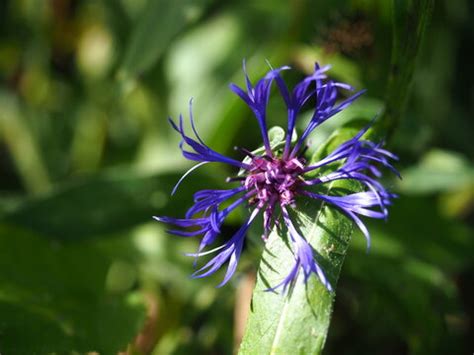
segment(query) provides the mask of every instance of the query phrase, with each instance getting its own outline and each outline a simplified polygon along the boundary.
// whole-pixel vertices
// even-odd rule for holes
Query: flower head
[[[281,76],[286,67],[271,70],[253,86],[246,72],[246,91],[232,83],[230,88],[249,106],[258,122],[263,140],[263,150],[259,153],[240,148],[245,157],[243,161],[232,159],[213,150],[204,143],[195,129],[191,105],[189,112],[194,138],[185,133],[181,115],[177,124],[170,120],[173,127],[182,137],[180,147],[184,156],[199,163],[189,170],[178,182],[173,193],[181,181],[193,170],[207,163],[218,162],[232,165],[239,171],[236,177],[227,181],[238,185],[227,190],[202,190],[194,194],[194,203],[183,218],[154,217],[159,221],[175,225],[179,229],[171,229],[169,233],[185,237],[200,237],[201,241],[197,252],[190,255],[196,258],[210,254],[215,256],[194,273],[193,278],[208,277],[227,263],[227,273],[219,286],[226,284],[235,272],[241,254],[247,229],[259,214],[263,215],[264,232],[263,237],[264,242],[275,224],[284,223],[289,231],[289,240],[294,257],[294,265],[287,276],[275,288],[282,287],[286,289],[302,272],[306,281],[313,273],[331,291],[331,286],[314,257],[312,248],[303,235],[299,233],[292,220],[290,211],[296,207],[300,198],[309,198],[324,202],[337,208],[355,222],[367,239],[367,246],[370,247],[370,235],[360,216],[380,219],[388,217],[387,207],[394,195],[388,192],[377,180],[381,175],[379,167],[384,167],[399,175],[390,162],[398,158],[379,145],[361,138],[369,127],[364,128],[355,136],[342,144],[323,159],[311,165],[303,158],[306,138],[321,124],[348,106],[364,92],[360,91],[343,100],[339,100],[340,90],[353,91],[351,86],[328,79],[326,72],[330,67],[320,67],[316,64],[314,72],[305,78],[290,91]],[[287,108],[288,119],[285,139],[282,150],[272,147],[268,136],[266,120],[266,110],[271,90],[276,85]],[[221,233],[221,227],[228,215],[239,206],[246,204],[251,212],[239,230],[222,245],[207,251],[204,250],[214,244]],[[357,180],[364,191],[341,196],[315,193],[314,186],[343,179]],[[304,105],[311,102],[315,103],[314,110],[308,124],[298,139],[292,142],[297,118]],[[327,174],[313,174],[333,162],[339,162],[339,168]],[[282,215],[282,221],[277,220]]]

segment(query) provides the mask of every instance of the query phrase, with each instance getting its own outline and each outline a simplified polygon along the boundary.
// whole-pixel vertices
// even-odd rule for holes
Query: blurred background
[[[335,310],[326,348],[326,354],[469,354],[474,350],[474,79],[474,2],[467,0],[437,0],[418,56],[404,54],[401,66],[390,66],[397,43],[410,42],[413,17],[393,19],[392,1],[350,0],[175,1],[157,0],[2,0],[0,4],[0,351],[3,355],[96,352],[102,354],[231,354],[238,346],[262,244],[251,236],[233,282],[221,289],[215,289],[223,274],[200,280],[191,280],[192,259],[182,254],[196,250],[197,241],[166,235],[164,226],[152,220],[151,215],[181,215],[192,202],[192,194],[200,188],[222,188],[225,177],[236,173],[221,165],[204,167],[183,183],[176,195],[170,198],[170,190],[183,172],[192,165],[180,156],[178,135],[171,130],[166,118],[187,114],[189,98],[193,97],[196,124],[204,140],[217,151],[238,157],[232,148],[236,144],[253,150],[261,144],[257,123],[245,105],[227,89],[230,82],[244,84],[241,62],[245,57],[251,78],[259,78],[267,69],[266,58],[276,67],[287,63],[296,69],[284,75],[293,84],[311,70],[315,61],[333,66],[332,77],[369,91],[349,109],[326,124],[312,137],[315,148],[337,127],[357,119],[369,120],[378,113],[395,116],[387,138],[389,148],[401,157],[397,167],[403,175],[403,181],[387,180],[386,184],[401,197],[393,205],[389,222],[370,223],[373,245],[370,253],[366,255],[364,238],[355,234],[337,289]],[[284,105],[276,94],[270,103],[269,126],[286,124]],[[238,227],[238,215],[225,226],[226,235]]]

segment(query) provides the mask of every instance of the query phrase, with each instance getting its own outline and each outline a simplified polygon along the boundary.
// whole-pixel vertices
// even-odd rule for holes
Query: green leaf
[[[48,195],[28,201],[13,211],[4,215],[2,219],[5,223],[22,226],[45,236],[63,240],[79,240],[85,238],[116,233],[151,220],[152,216],[174,211],[181,214],[185,209],[193,192],[209,186],[210,181],[215,181],[208,175],[203,175],[198,172],[194,172],[199,178],[195,176],[192,184],[184,181],[175,195],[170,199],[170,192],[182,174],[175,173],[144,177],[134,175],[124,176],[101,176],[60,188]]]
[[[294,257],[287,244],[287,230],[283,227],[281,231],[273,230],[265,247],[258,273],[256,286],[254,290],[249,318],[239,354],[319,354],[324,346],[331,317],[334,293],[327,290],[313,274],[305,285],[302,273],[290,292],[286,295],[266,290],[280,283],[288,273],[294,263]],[[349,243],[352,230],[352,223],[338,211],[324,204],[318,206],[318,202],[301,200],[292,216],[297,228],[314,249],[316,258],[334,288],[336,284]],[[313,161],[326,154],[348,138],[353,136],[357,130],[344,129],[332,136],[314,157]],[[345,181],[331,185],[332,189],[356,190],[358,186],[354,182]]]
[[[125,350],[143,325],[145,316],[143,304],[139,295],[130,291],[114,292],[108,291],[105,286],[110,267],[115,260],[113,256],[102,251],[97,245],[92,243],[61,245],[19,229],[15,229],[0,225],[0,352],[7,354],[30,354],[63,353],[96,351],[102,354],[110,354]]]
[[[125,50],[124,59],[122,66],[120,75],[126,78],[134,77],[149,69],[158,60],[174,37],[188,26],[198,19],[209,0],[201,0],[197,1],[183,0],[172,1],[160,0],[149,0],[143,11],[142,15],[138,18],[138,22],[132,31],[131,38]]]
[[[434,5],[434,0],[393,0],[393,33],[392,54],[390,71],[386,97],[386,116],[380,122],[381,133],[392,134],[402,116],[405,106],[412,80],[417,58],[424,34],[431,16]]]
[[[434,149],[430,151],[424,156],[419,164],[409,168],[402,172],[403,179],[398,184],[401,191],[412,193],[431,193],[445,191],[459,190],[466,187],[474,186],[474,167],[462,155],[452,152]]]

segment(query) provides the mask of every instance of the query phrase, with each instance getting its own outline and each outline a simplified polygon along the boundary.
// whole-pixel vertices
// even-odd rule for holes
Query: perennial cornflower
[[[211,275],[227,263],[227,272],[219,286],[226,284],[235,272],[242,251],[247,230],[259,214],[263,215],[263,238],[265,242],[273,227],[284,223],[288,231],[288,241],[294,256],[294,264],[286,277],[271,289],[281,287],[285,290],[302,272],[306,281],[313,272],[328,289],[332,289],[322,269],[315,260],[312,247],[300,232],[292,219],[290,211],[296,207],[300,199],[309,198],[334,206],[355,222],[367,239],[367,246],[370,247],[370,235],[360,216],[382,219],[387,217],[387,207],[394,195],[388,192],[377,180],[381,175],[379,167],[385,167],[398,174],[390,161],[397,158],[379,145],[361,138],[370,126],[363,129],[351,139],[343,143],[323,159],[313,164],[308,164],[303,157],[308,136],[321,124],[347,107],[365,92],[361,90],[343,100],[338,100],[341,90],[355,91],[350,85],[328,79],[326,73],[329,68],[316,65],[313,73],[302,80],[290,92],[282,77],[282,71],[290,69],[286,66],[271,70],[253,86],[244,68],[246,89],[231,84],[229,88],[247,104],[257,119],[263,140],[263,149],[252,152],[239,147],[245,158],[241,161],[224,156],[208,147],[199,136],[195,127],[192,112],[192,100],[189,108],[190,122],[195,139],[185,133],[182,114],[177,124],[170,119],[172,126],[182,137],[180,147],[185,158],[199,162],[180,179],[173,192],[182,180],[193,170],[207,163],[218,162],[232,165],[237,171],[236,177],[226,180],[238,186],[223,190],[202,190],[194,194],[194,202],[183,218],[155,217],[158,221],[168,223],[180,228],[167,231],[175,235],[186,237],[201,236],[198,252],[189,255],[197,258],[210,254],[216,255],[193,274],[194,279]],[[286,106],[288,118],[285,140],[280,148],[272,147],[267,130],[266,111],[272,86],[276,86]],[[226,217],[239,206],[246,204],[250,212],[240,229],[223,244],[209,251],[204,250],[215,243]],[[363,191],[340,196],[316,193],[314,186],[348,178],[358,181]],[[311,118],[299,138],[293,139],[297,118],[305,105],[314,105]],[[338,161],[340,167],[324,175],[321,168]]]

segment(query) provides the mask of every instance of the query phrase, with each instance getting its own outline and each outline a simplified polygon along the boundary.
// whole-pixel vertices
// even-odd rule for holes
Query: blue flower
[[[264,233],[262,237],[265,242],[280,215],[289,232],[289,241],[294,257],[294,264],[288,275],[272,290],[281,287],[286,290],[302,271],[305,281],[314,273],[328,290],[332,288],[322,269],[315,260],[312,247],[295,227],[290,214],[301,198],[315,199],[334,206],[355,222],[367,239],[367,246],[370,247],[370,235],[360,216],[385,220],[388,215],[387,207],[395,196],[387,191],[377,180],[381,175],[380,168],[386,168],[399,175],[390,162],[398,158],[378,144],[361,139],[369,127],[365,127],[355,136],[342,144],[323,159],[311,165],[307,164],[303,156],[306,138],[321,124],[353,103],[364,91],[357,92],[343,100],[339,100],[341,90],[354,91],[351,86],[328,79],[326,72],[329,68],[316,65],[313,73],[302,80],[290,92],[281,75],[283,71],[291,68],[285,66],[271,70],[253,86],[249,79],[244,66],[246,90],[231,83],[230,88],[249,106],[258,122],[263,140],[264,149],[260,154],[241,149],[246,158],[241,161],[227,157],[213,150],[205,144],[196,131],[192,114],[192,102],[190,102],[189,112],[194,138],[186,134],[183,127],[183,116],[179,117],[178,124],[170,120],[173,127],[182,137],[180,147],[185,158],[199,162],[178,181],[173,193],[184,178],[195,169],[207,163],[216,162],[229,164],[237,168],[238,176],[227,181],[238,185],[227,190],[202,190],[194,194],[194,203],[183,218],[153,217],[159,221],[179,227],[168,232],[183,237],[201,237],[197,253],[189,254],[197,259],[205,255],[214,254],[213,258],[191,276],[198,278],[210,276],[227,263],[227,270],[221,286],[227,283],[235,272],[242,250],[247,230],[259,214],[263,215]],[[288,120],[283,150],[272,149],[267,132],[266,111],[271,89],[276,86],[287,108]],[[245,205],[252,211],[239,230],[222,245],[210,250],[205,250],[214,244],[221,233],[221,227],[228,215],[240,205]],[[343,179],[357,180],[364,191],[341,196],[317,194],[313,187]],[[314,102],[314,111],[301,136],[293,143],[292,138],[298,116],[304,105]],[[335,162],[339,162],[339,168],[326,174],[314,174],[319,169]]]

